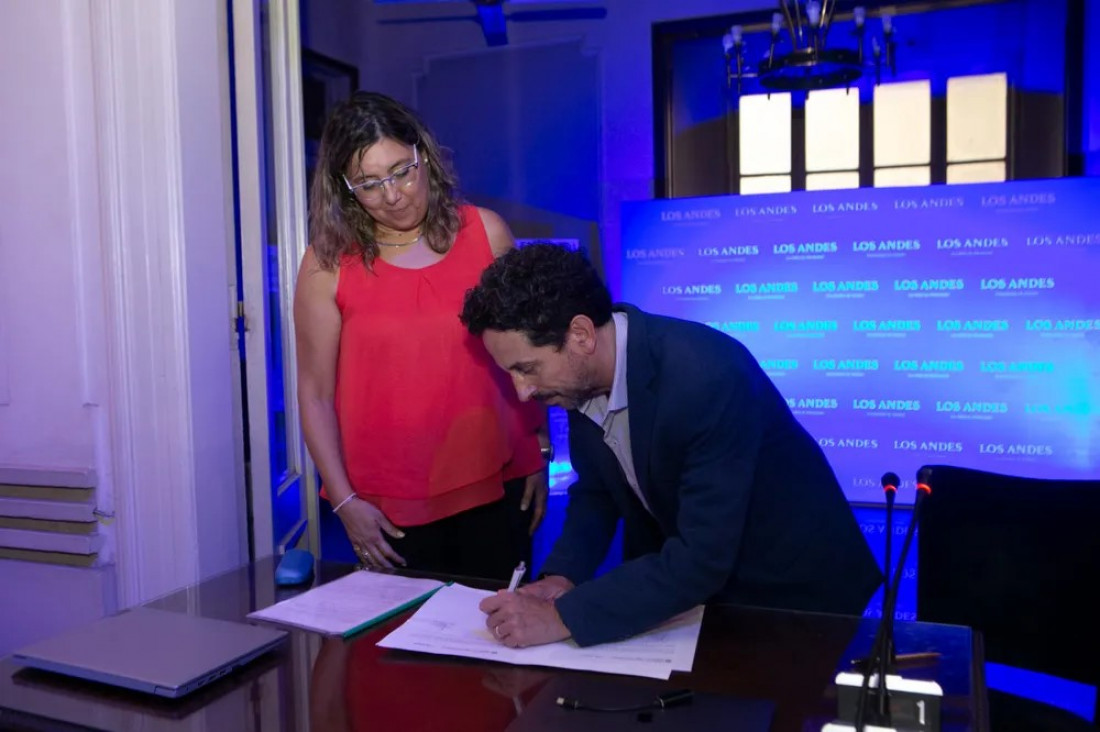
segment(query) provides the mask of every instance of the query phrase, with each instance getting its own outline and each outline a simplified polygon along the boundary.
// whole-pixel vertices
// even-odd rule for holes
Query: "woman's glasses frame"
[[[354,185],[347,179],[346,175],[341,175],[350,194],[359,196],[368,201],[378,201],[383,197],[387,183],[394,188],[401,186],[409,187],[416,183],[417,179],[411,175],[414,171],[418,171],[421,162],[419,158],[418,147],[413,145],[414,158],[413,162],[401,167],[385,178],[369,180]]]

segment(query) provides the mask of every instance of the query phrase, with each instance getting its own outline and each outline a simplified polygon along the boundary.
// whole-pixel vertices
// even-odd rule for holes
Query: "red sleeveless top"
[[[451,248],[440,261],[419,269],[401,268],[375,258],[372,273],[357,254],[341,257],[336,299],[342,320],[336,376],[335,403],[345,468],[356,495],[375,504],[397,525],[410,526],[428,523],[501,498],[503,479],[533,473],[541,466],[537,440],[519,407],[510,380],[494,363],[479,339],[470,335],[459,319],[465,293],[477,284],[480,274],[494,260],[485,229],[476,207],[464,206],[460,211],[463,223]]]

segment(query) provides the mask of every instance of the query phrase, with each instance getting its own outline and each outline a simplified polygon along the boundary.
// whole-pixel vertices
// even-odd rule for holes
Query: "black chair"
[[[1020,478],[970,469],[933,465],[928,482],[932,490],[922,506],[918,534],[917,619],[970,626],[983,634],[987,660],[1100,687],[1100,605],[1094,599],[1100,579],[1100,481],[1068,481]],[[1055,731],[1100,728],[1100,689],[1093,724],[1078,716],[1046,704],[990,690],[989,701],[991,727],[994,732],[1021,730]]]

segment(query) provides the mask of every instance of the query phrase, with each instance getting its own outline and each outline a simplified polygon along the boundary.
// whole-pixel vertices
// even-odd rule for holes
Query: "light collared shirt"
[[[606,445],[612,450],[630,487],[646,509],[652,513],[645,498],[640,490],[632,458],[629,423],[627,379],[627,346],[628,318],[625,313],[615,312],[612,316],[615,335],[615,362],[612,386],[609,394],[594,397],[580,406],[579,411],[602,428]]]

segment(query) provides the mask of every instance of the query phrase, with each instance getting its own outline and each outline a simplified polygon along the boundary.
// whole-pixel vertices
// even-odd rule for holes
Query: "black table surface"
[[[868,651],[876,626],[874,619],[718,605],[707,606],[692,672],[674,673],[669,681],[593,674],[381,649],[374,644],[409,616],[406,612],[347,641],[294,629],[283,648],[181,700],[167,700],[19,667],[10,658],[0,661],[0,729],[33,730],[429,730],[504,730],[518,719],[548,684],[605,694],[609,683],[626,695],[687,688],[699,693],[771,701],[775,706],[773,732],[817,730],[833,719],[836,706],[835,674]],[[941,655],[926,665],[904,669],[904,677],[936,680],[944,690],[942,730],[988,730],[981,636],[964,627],[900,621],[895,630],[897,654],[935,652]],[[234,620],[303,590],[274,587],[274,562],[270,559],[251,564],[151,602],[151,607]],[[321,564],[315,583],[329,581],[355,569],[349,565]],[[488,589],[502,587],[500,581],[438,577]],[[552,729],[550,725],[533,724],[530,710],[522,729]]]

